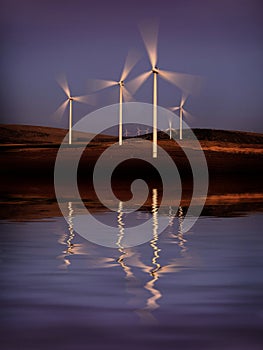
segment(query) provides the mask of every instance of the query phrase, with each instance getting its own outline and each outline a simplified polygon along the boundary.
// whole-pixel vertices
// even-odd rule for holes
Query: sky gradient
[[[1,104],[1,122],[65,127],[67,126],[67,115],[59,122],[53,119],[52,114],[63,101],[64,95],[55,78],[62,73],[66,73],[73,95],[81,95],[89,92],[89,79],[118,79],[129,49],[135,48],[141,52],[142,58],[131,73],[131,78],[150,68],[146,52],[138,28],[138,23],[144,19],[155,18],[159,20],[158,67],[168,70],[204,76],[204,86],[199,96],[190,97],[185,107],[195,118],[188,124],[192,127],[199,127],[263,132],[262,112],[263,108],[263,26],[262,15],[263,5],[260,0],[203,0],[121,1],[84,0],[64,1],[2,0],[1,23],[1,37],[2,47],[1,74],[2,95]],[[180,90],[168,83],[159,81],[159,105],[166,107],[178,104],[180,99]],[[117,102],[117,91],[113,89],[99,93],[96,109]],[[152,93],[151,81],[149,79],[135,95],[136,100],[151,103]],[[74,104],[74,118],[75,122],[95,108],[86,105]]]

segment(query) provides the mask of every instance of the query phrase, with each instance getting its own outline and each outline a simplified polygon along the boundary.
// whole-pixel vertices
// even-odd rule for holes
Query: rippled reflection
[[[153,237],[150,243],[151,249],[152,247],[153,254],[151,262],[151,266],[144,268],[144,271],[148,273],[152,278],[144,285],[144,289],[152,294],[147,298],[146,302],[146,306],[142,309],[136,311],[142,321],[153,323],[157,323],[157,319],[153,316],[152,312],[158,308],[159,308],[159,304],[157,302],[162,296],[160,290],[156,287],[156,283],[159,278],[158,271],[162,268],[158,260],[160,256],[159,255],[160,250],[158,246],[158,193],[157,189],[153,189],[152,194],[152,221],[153,223],[152,228],[153,232],[152,233]]]
[[[166,263],[161,265],[160,261],[161,255],[161,250],[159,246],[159,233],[158,190],[153,188],[152,193],[152,199],[151,212],[138,212],[136,218],[139,222],[142,219],[151,217],[152,223],[152,238],[148,244],[150,248],[151,256],[147,254],[141,255],[143,250],[139,247],[129,248],[124,248],[122,243],[125,236],[125,215],[123,211],[123,202],[119,201],[116,220],[117,220],[116,245],[118,256],[114,258],[115,254],[113,250],[107,250],[111,256],[107,257],[103,256],[98,256],[96,246],[86,241],[83,243],[73,243],[74,238],[76,238],[74,231],[74,211],[72,202],[68,202],[68,232],[60,237],[58,242],[64,246],[63,252],[58,258],[63,261],[59,268],[67,269],[72,263],[71,256],[75,255],[84,254],[88,257],[86,268],[91,269],[121,267],[125,275],[125,282],[127,295],[129,295],[128,303],[143,323],[159,323],[154,315],[154,311],[160,307],[159,301],[163,296],[158,286],[161,277],[169,273],[181,272],[187,263],[187,256],[174,256]],[[184,212],[181,205],[176,213],[170,206],[167,213],[169,222],[168,228],[169,234],[169,243],[174,242],[180,249],[180,254],[186,251],[185,242],[187,242],[182,231],[182,224],[184,217]],[[162,257],[164,261],[166,257],[164,252]],[[73,264],[78,264],[76,259]]]
[[[180,205],[178,211],[178,234],[176,236],[178,240],[178,245],[182,250],[182,252],[184,252],[186,251],[186,247],[185,244],[187,241],[184,236],[183,230],[183,226],[184,216],[183,209]]]
[[[123,212],[123,202],[120,201],[119,203],[117,220],[118,222],[118,231],[119,229],[118,238],[116,244],[118,248],[118,250],[121,254],[117,260],[117,261],[123,269],[126,275],[126,279],[127,278],[133,277],[133,274],[130,267],[129,267],[125,264],[124,259],[127,254],[127,253],[122,245],[122,239],[123,241],[125,231],[124,231]]]
[[[74,226],[73,222],[74,216],[74,211],[72,206],[72,202],[68,202],[68,233],[63,235],[58,241],[61,244],[66,246],[62,253],[58,258],[62,260],[62,265],[61,263],[60,268],[67,268],[71,263],[69,257],[70,255],[74,254],[74,245],[72,242],[74,238],[75,234],[74,233]]]

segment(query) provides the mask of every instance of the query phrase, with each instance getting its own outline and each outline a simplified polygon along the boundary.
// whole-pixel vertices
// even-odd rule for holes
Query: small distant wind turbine
[[[134,100],[131,94],[127,89],[124,84],[129,75],[131,71],[139,60],[139,54],[135,51],[130,51],[127,56],[119,81],[107,80],[92,80],[93,86],[93,91],[99,91],[109,87],[115,86],[119,86],[119,145],[122,145],[122,136],[123,132],[122,128],[123,120],[123,99],[126,101],[130,101]]]
[[[172,126],[172,122],[173,121],[169,120],[169,128],[165,131],[169,131],[169,138],[172,139],[172,133],[173,129]]]
[[[188,96],[184,94],[183,93],[180,104],[181,105],[170,108],[173,111],[179,110],[179,116],[180,120],[179,127],[179,137],[181,141],[183,138],[183,130],[182,125],[183,121],[183,117],[184,115],[187,119],[188,118],[192,117],[189,112],[187,112],[184,108],[184,106],[187,100]]]
[[[157,87],[157,77],[158,75],[164,79],[177,86],[182,90],[188,93],[192,93],[197,84],[197,83],[201,84],[201,77],[180,73],[161,70],[157,67],[157,53],[158,31],[158,23],[153,21],[145,21],[139,26],[140,30],[145,46],[149,59],[151,66],[151,70],[142,74],[133,80],[129,84],[131,93],[135,93],[140,86],[146,81],[151,74],[153,74],[153,158],[157,158],[157,106],[158,102],[157,95],[158,92]]]
[[[65,77],[63,76],[56,80],[66,95],[67,97],[66,101],[63,102],[59,107],[54,114],[60,117],[63,115],[63,114],[69,102],[69,144],[72,144],[72,132],[73,112],[72,113],[73,106],[73,101],[90,104],[90,105],[94,105],[94,99],[90,96],[86,95],[80,96],[76,96],[72,97],[71,94],[68,83]]]
[[[137,128],[137,136],[140,136],[142,131],[144,131],[138,127]]]
[[[125,137],[127,137],[132,133],[130,132],[129,132],[126,128],[125,131],[125,135],[124,133]]]

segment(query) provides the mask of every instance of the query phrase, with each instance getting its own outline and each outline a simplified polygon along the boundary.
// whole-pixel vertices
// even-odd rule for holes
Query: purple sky
[[[201,95],[189,98],[186,107],[195,117],[189,126],[256,131],[263,132],[262,112],[263,108],[263,31],[262,16],[263,6],[261,0],[164,0],[160,1],[100,0],[93,1],[85,0],[64,1],[54,0],[2,0],[1,20],[2,58],[1,67],[2,99],[1,122],[67,127],[67,115],[58,123],[52,119],[52,114],[64,99],[63,93],[56,82],[56,78],[61,72],[66,74],[73,94],[78,95],[87,93],[87,82],[89,78],[118,79],[129,48],[137,48],[144,56],[130,76],[134,77],[150,67],[138,28],[138,22],[148,18],[156,18],[160,21],[158,66],[164,69],[186,73],[201,75],[206,79]],[[159,104],[166,107],[176,105],[180,99],[180,91],[168,82],[159,83]],[[135,97],[139,101],[151,103],[151,81],[149,80],[138,92]],[[86,105],[74,104],[74,120],[76,121],[94,109]],[[96,108],[117,102],[110,91],[101,93]]]

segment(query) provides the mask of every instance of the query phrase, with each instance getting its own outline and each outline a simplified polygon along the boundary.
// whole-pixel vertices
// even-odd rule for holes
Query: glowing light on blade
[[[135,100],[130,92],[123,86],[122,88],[123,96],[125,102],[130,102],[135,101]]]
[[[183,117],[189,122],[191,122],[195,120],[194,116],[184,109],[183,110]]]
[[[146,50],[148,54],[150,62],[152,67],[155,67],[157,63],[157,51],[158,33],[158,29],[159,25],[158,21],[154,20],[149,20],[142,22],[139,26],[140,32],[145,45]]]
[[[133,50],[129,52],[125,61],[124,67],[121,76],[120,81],[122,81],[126,80],[131,71],[139,60],[140,59],[140,55],[137,51]]]
[[[102,90],[109,87],[114,86],[118,84],[118,82],[111,80],[105,80],[93,79],[95,80],[90,80],[89,85],[92,91],[94,92]]]
[[[85,95],[81,96],[77,96],[73,98],[73,100],[79,102],[79,103],[83,103],[91,105],[96,105],[96,98],[97,97],[88,95]]]
[[[151,74],[150,70],[149,72],[142,73],[142,74],[130,81],[126,84],[126,85],[131,93],[134,94],[148,78],[149,78]]]
[[[61,120],[64,113],[68,104],[69,100],[67,100],[63,102],[53,114],[53,118],[58,121],[60,121]]]
[[[201,89],[203,83],[203,79],[202,77],[193,75],[175,72],[163,71],[162,69],[159,74],[166,80],[180,88],[184,92],[190,94],[198,94]]]
[[[70,96],[70,91],[68,83],[66,78],[65,75],[62,75],[57,78],[57,81],[59,85],[65,93],[69,99]]]
[[[180,105],[180,109],[181,107],[182,109],[185,104],[188,97],[188,95],[183,92]]]
[[[170,107],[170,110],[175,111],[180,109],[180,107],[178,106],[174,107]]]

